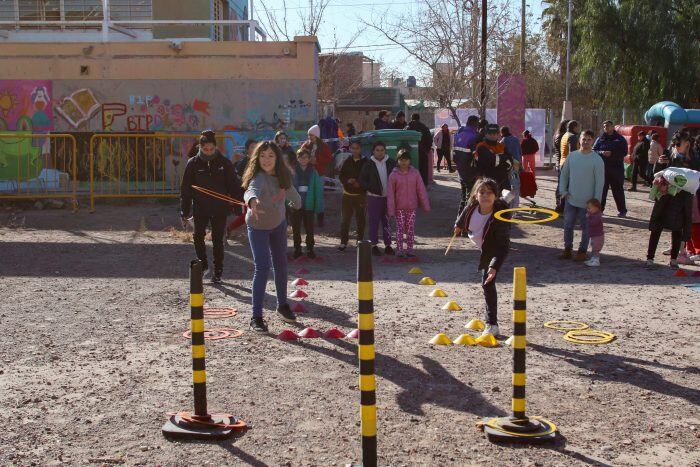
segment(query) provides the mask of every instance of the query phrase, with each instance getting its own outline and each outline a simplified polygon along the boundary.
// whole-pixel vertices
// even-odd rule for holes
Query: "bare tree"
[[[496,93],[497,77],[500,72],[497,61],[487,61],[487,94],[484,101],[474,87],[479,83],[480,69],[480,0],[426,0],[420,3],[419,12],[413,11],[393,19],[387,14],[364,23],[369,27],[380,33],[389,41],[399,46],[422,67],[423,81],[431,83],[426,97],[437,101],[439,105],[448,109],[457,123],[461,124],[456,108],[466,105],[473,106],[484,110]],[[491,0],[488,12],[488,37],[489,51],[497,50],[499,45],[513,34],[518,26],[506,0]]]
[[[278,9],[268,8],[263,1],[261,4],[264,15],[262,21],[270,37],[276,41],[291,41],[295,35],[313,36],[317,36],[322,23],[327,8],[331,0],[307,0],[307,5],[300,7],[289,7],[286,0],[282,0],[282,7]],[[301,27],[293,31],[289,30],[289,14],[290,10],[296,10]]]

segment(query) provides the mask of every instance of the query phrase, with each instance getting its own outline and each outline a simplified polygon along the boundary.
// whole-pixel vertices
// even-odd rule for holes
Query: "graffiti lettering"
[[[127,131],[150,131],[151,124],[153,123],[153,116],[149,114],[144,115],[135,115],[127,117]]]
[[[112,131],[112,125],[116,117],[126,115],[127,108],[126,105],[119,103],[106,103],[101,105],[101,109],[102,131]]]

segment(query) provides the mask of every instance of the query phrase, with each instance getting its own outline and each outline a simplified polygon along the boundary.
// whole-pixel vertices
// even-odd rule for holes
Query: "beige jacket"
[[[651,140],[650,147],[648,153],[648,162],[651,164],[656,164],[663,153],[663,146],[657,141]]]

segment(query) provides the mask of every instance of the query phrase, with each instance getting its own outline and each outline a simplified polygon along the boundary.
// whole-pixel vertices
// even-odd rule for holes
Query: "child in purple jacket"
[[[601,207],[601,202],[594,198],[587,201],[587,216],[588,232],[592,250],[592,254],[589,260],[585,261],[586,266],[596,267],[600,265],[600,261],[599,256],[604,244],[604,234]]]
[[[388,217],[396,217],[396,237],[398,256],[402,257],[413,258],[414,228],[417,208],[420,203],[426,213],[430,211],[429,199],[419,171],[411,166],[411,156],[409,150],[401,149],[397,154],[398,165],[389,176],[387,192],[387,205]],[[407,247],[405,251],[403,246],[404,240],[404,234]]]

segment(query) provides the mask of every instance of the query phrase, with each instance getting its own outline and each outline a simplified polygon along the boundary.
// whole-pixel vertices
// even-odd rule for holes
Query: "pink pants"
[[[404,237],[405,236],[407,247],[406,251],[410,253],[413,249],[414,239],[414,228],[416,216],[416,210],[396,210],[396,240],[398,253],[404,251],[403,247]]]

